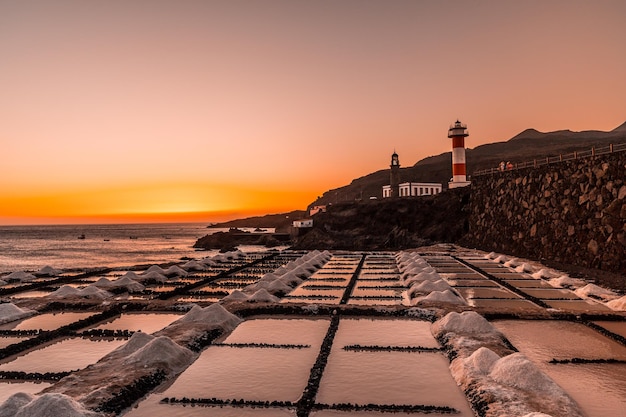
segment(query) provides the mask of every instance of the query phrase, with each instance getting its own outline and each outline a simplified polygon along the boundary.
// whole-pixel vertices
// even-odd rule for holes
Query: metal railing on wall
[[[618,144],[612,144],[602,147],[592,147],[591,149],[565,154],[561,154],[557,156],[552,156],[514,164],[503,167],[505,168],[497,167],[479,170],[476,171],[471,175],[476,176],[491,174],[508,171],[533,167],[537,167],[550,164],[573,160],[586,158],[618,152],[626,151],[626,143],[620,143]]]

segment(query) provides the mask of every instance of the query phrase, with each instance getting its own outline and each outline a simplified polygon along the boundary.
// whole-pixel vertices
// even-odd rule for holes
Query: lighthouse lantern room
[[[450,126],[447,137],[452,139],[452,178],[447,187],[451,189],[453,188],[464,187],[470,185],[470,181],[467,181],[466,172],[466,165],[464,141],[465,137],[469,136],[466,125],[457,120],[455,123]]]

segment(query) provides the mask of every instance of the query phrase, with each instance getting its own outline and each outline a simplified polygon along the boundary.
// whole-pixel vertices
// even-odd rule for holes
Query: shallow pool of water
[[[327,410],[323,410],[319,411],[312,411],[309,417],[473,417],[476,415],[463,413],[456,414],[422,413],[396,413],[368,411],[349,411]]]
[[[92,316],[95,313],[89,312],[65,312],[63,313],[46,313],[21,320],[11,322],[0,325],[1,330],[53,330],[85,318]]]
[[[145,333],[153,333],[165,327],[174,321],[182,317],[182,314],[164,313],[145,314],[143,313],[133,313],[127,314],[125,313],[109,322],[105,323],[93,328],[96,329],[141,331]]]
[[[600,303],[590,300],[584,300],[545,300],[545,303],[549,305],[550,307],[562,310],[577,311],[591,311],[608,312],[612,311],[610,308]]]
[[[39,298],[47,296],[51,294],[51,292],[50,291],[46,291],[32,290],[14,294],[13,294],[9,297],[14,299],[33,298]]]
[[[318,391],[317,402],[326,404],[341,403],[366,404],[398,404],[448,406],[459,410],[465,415],[473,415],[464,395],[450,374],[448,369],[449,363],[443,354],[439,353],[375,352],[353,352],[333,348]]]
[[[30,352],[18,357],[10,362],[0,365],[0,371],[12,371],[35,372],[45,373],[46,372],[61,372],[78,370],[98,361],[99,359],[126,342],[126,340],[103,340],[80,338],[69,338]]]
[[[508,290],[501,288],[469,287],[465,287],[461,288],[455,288],[465,299],[484,298],[509,299],[519,299],[520,297],[512,292]]]
[[[589,417],[622,416],[626,407],[626,364],[548,364],[549,359],[570,359],[575,357],[589,359],[626,359],[626,347],[579,323],[556,321],[534,321],[506,320],[492,322],[523,353],[559,384],[582,408]]]
[[[333,349],[355,344],[371,346],[419,346],[433,348],[440,347],[430,330],[430,323],[426,321],[394,319],[341,319],[333,344]]]
[[[318,354],[318,350],[310,348],[297,349],[261,348],[237,348],[225,346],[209,346],[191,366],[181,374],[171,387],[164,392],[164,396],[180,398],[184,397],[203,398],[236,399],[270,401],[298,401],[309,378],[309,372]]]
[[[224,343],[255,343],[278,344],[289,344],[310,345],[316,349],[320,346],[329,326],[329,320],[325,319],[312,320],[310,319],[287,319],[259,318],[257,319],[249,319],[239,325],[224,341]]]
[[[626,338],[626,321],[618,322],[620,321],[595,321],[594,323],[605,328],[606,329],[614,333]]]
[[[27,337],[14,337],[8,336],[10,337],[0,337],[0,349],[2,349],[10,345],[29,339],[31,337],[25,336]]]
[[[2,403],[12,395],[19,392],[23,392],[31,394],[36,394],[52,385],[52,384],[44,382],[36,382],[24,381],[22,382],[0,382],[0,404]]]
[[[349,305],[362,305],[375,306],[377,305],[382,306],[401,305],[404,300],[400,295],[396,298],[350,298],[347,303]]]

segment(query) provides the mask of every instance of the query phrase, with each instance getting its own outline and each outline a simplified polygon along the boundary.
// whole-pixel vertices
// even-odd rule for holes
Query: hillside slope
[[[606,146],[612,143],[626,143],[626,122],[609,132],[595,131],[574,132],[567,130],[543,133],[533,129],[527,129],[505,142],[499,142],[477,146],[476,148],[466,150],[467,168],[469,174],[477,170],[497,167],[500,161],[523,162],[545,157],[585,150],[595,147]],[[327,191],[310,206],[360,200],[367,200],[371,197],[382,198],[382,186],[389,183],[389,169],[383,169],[356,179],[348,185]],[[413,166],[400,169],[400,182],[432,182],[441,183],[446,187],[451,175],[451,151],[442,154],[425,158],[419,161]]]

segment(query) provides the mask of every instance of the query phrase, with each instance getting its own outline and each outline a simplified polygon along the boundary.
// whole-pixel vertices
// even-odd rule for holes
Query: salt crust
[[[41,396],[32,396],[28,394],[18,393],[12,396],[3,403],[0,407],[0,417],[55,417],[59,416],[68,417],[99,417],[103,415],[86,409],[82,405],[70,397],[66,395],[55,393],[42,394]]]
[[[621,311],[626,311],[626,296],[607,302],[606,305],[610,308],[614,310]]]
[[[17,320],[31,316],[37,313],[36,311],[28,309],[23,309],[17,306],[12,303],[0,303],[0,324],[1,324]]]
[[[9,274],[1,278],[6,281],[11,281],[9,280],[24,282],[30,281],[36,279],[36,276],[32,274],[22,271],[17,271]]]
[[[596,297],[601,298],[605,300],[612,300],[618,297],[618,294],[612,291],[598,286],[594,284],[587,284],[585,287],[579,288],[574,291],[579,297],[583,298]]]

